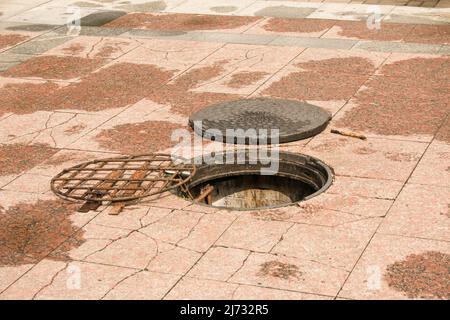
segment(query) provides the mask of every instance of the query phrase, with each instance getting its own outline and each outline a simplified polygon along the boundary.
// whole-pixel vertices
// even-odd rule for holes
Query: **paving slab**
[[[368,1],[327,0],[322,2],[234,0],[228,2],[184,0],[111,2],[67,0],[12,0],[0,5],[0,242],[8,244],[0,255],[0,299],[409,299],[448,299],[449,167],[448,84],[450,77],[447,0],[431,1],[421,4],[399,0]],[[306,201],[271,209],[225,210],[193,202],[168,192],[127,205],[119,215],[111,215],[112,208],[104,205],[86,214],[77,211],[81,203],[64,202],[50,191],[51,178],[64,169],[91,160],[139,153],[160,152],[181,152],[189,157],[235,147],[202,140],[187,128],[189,116],[211,105],[236,100],[262,97],[293,100],[321,107],[333,116],[325,130],[308,139],[272,146],[284,151],[315,156],[332,168],[331,185],[326,191]],[[374,18],[373,3],[380,9],[381,29],[368,29],[367,19]],[[80,8],[81,29],[66,24]],[[175,136],[180,133],[196,146],[180,146]],[[11,234],[11,224],[24,231]],[[428,271],[424,281],[422,270]]]

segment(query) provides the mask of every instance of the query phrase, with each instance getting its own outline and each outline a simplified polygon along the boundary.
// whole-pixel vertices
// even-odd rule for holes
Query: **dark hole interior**
[[[222,207],[240,209],[246,209],[266,207],[285,205],[303,200],[306,196],[310,195],[317,191],[313,186],[309,185],[303,181],[281,176],[248,174],[249,175],[242,175],[219,178],[207,181],[191,188],[190,192],[196,199],[208,185],[214,188],[211,193],[211,197],[202,200],[203,203],[217,207]]]

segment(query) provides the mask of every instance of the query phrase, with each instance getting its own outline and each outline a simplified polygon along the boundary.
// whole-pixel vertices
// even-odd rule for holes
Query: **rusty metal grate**
[[[184,186],[195,173],[196,169],[193,164],[184,164],[181,158],[173,160],[171,155],[163,154],[148,154],[142,155],[102,159],[86,162],[64,170],[52,179],[51,184],[52,191],[61,198],[69,200],[80,200],[92,203],[113,202],[125,202],[165,192],[171,189]]]

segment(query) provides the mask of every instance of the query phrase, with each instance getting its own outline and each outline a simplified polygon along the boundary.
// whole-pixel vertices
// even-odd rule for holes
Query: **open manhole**
[[[279,207],[287,205],[312,198],[325,191],[332,184],[332,170],[323,162],[315,158],[306,155],[283,152],[279,152],[276,165],[270,164],[274,170],[271,174],[263,174],[263,169],[268,167],[267,159],[252,164],[248,159],[249,151],[225,153],[215,157],[213,164],[209,161],[199,166],[186,188],[176,190],[178,195],[185,198],[194,199],[199,203],[215,207],[239,210],[248,210]],[[245,159],[241,165],[236,159]],[[236,161],[229,161],[231,156]]]
[[[289,100],[265,98],[257,98],[255,99],[247,99],[221,103],[210,106],[195,113],[189,118],[189,124],[197,134],[207,139],[236,144],[259,144],[284,143],[307,138],[316,135],[325,129],[331,118],[330,114],[321,108],[307,103]]]

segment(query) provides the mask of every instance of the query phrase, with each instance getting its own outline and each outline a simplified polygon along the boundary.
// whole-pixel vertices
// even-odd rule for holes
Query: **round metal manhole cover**
[[[331,118],[330,114],[321,108],[307,103],[297,101],[265,98],[258,98],[254,99],[247,99],[221,103],[213,105],[193,114],[189,120],[189,124],[197,134],[212,140],[238,144],[266,144],[279,142],[284,143],[304,139],[316,135],[325,129]]]

